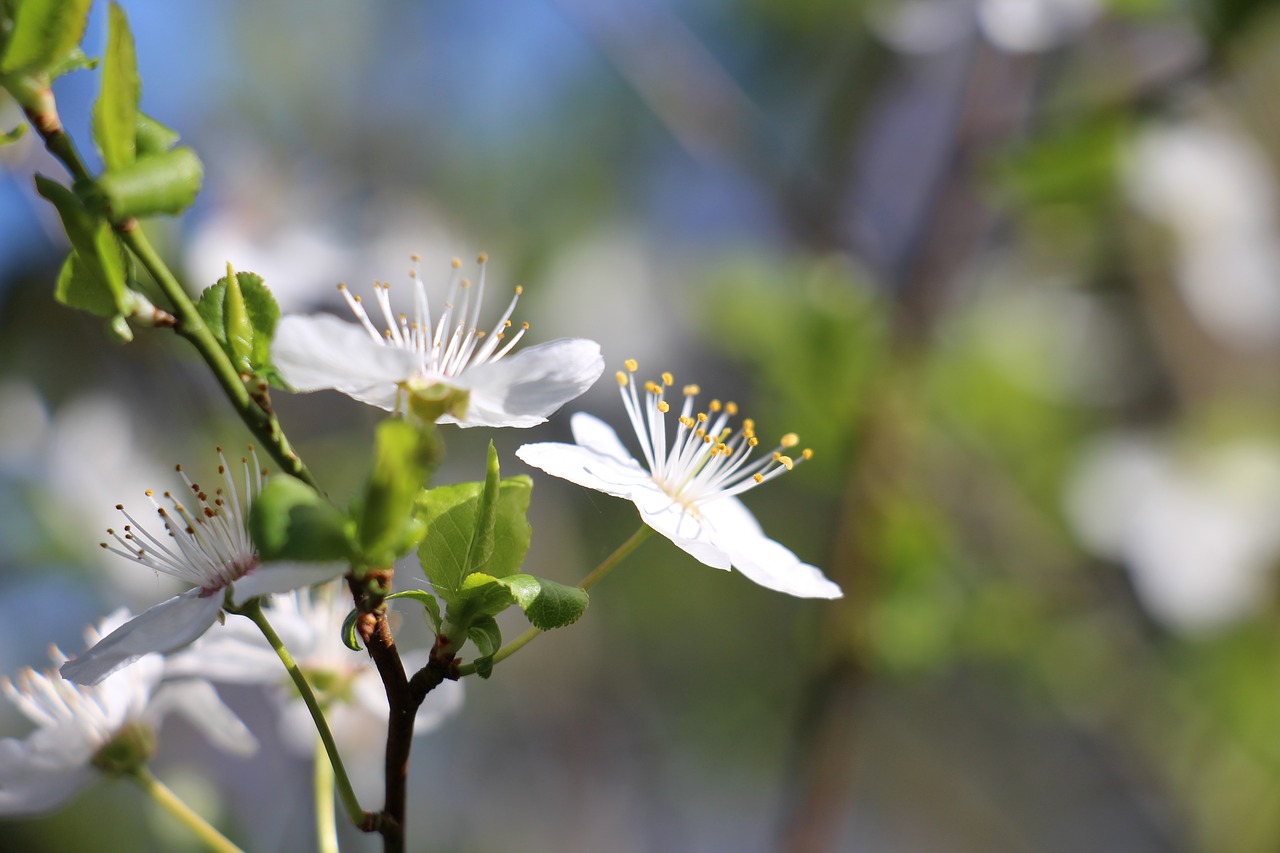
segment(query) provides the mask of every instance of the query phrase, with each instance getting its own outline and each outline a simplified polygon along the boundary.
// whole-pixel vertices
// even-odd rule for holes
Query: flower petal
[[[164,683],[154,696],[146,716],[157,725],[164,715],[172,711],[182,715],[212,743],[227,752],[246,757],[255,753],[258,747],[257,740],[241,720],[222,700],[213,685],[201,679],[184,679]]]
[[[636,488],[652,483],[647,473],[633,460],[620,461],[584,447],[560,443],[548,442],[523,445],[516,452],[516,456],[529,465],[581,486],[603,492],[610,495],[629,499]]]
[[[419,354],[376,342],[363,328],[330,315],[285,316],[278,324],[271,350],[272,361],[286,382],[296,391],[305,392],[332,388],[365,403],[389,410],[395,407],[398,392],[397,383],[407,380],[419,369],[421,358]]]
[[[736,539],[727,549],[735,569],[754,582],[767,588],[799,597],[833,599],[844,597],[839,586],[827,579],[819,569],[800,561],[796,555],[784,546],[766,537]]]
[[[198,587],[154,606],[113,631],[91,648],[76,658],[63,664],[59,671],[65,679],[84,685],[96,685],[112,673],[149,653],[172,651],[193,642],[213,624],[221,608],[223,597],[217,594],[204,596]]]
[[[573,415],[570,422],[574,441],[580,446],[620,462],[627,463],[639,467],[632,454],[626,449],[613,427],[599,418],[584,412],[578,412]]]
[[[0,816],[29,815],[52,811],[92,781],[97,774],[86,762],[69,765],[52,763],[32,754],[23,741],[12,738],[0,739]]]
[[[466,416],[460,420],[446,415],[441,422],[458,424],[463,427],[483,426],[498,427],[529,427],[544,422],[547,416],[584,392],[598,379],[605,366],[597,342],[583,339],[561,339],[521,350],[501,360],[466,369],[458,376],[459,384],[470,389],[471,397]]]
[[[233,589],[233,601],[238,606],[252,597],[286,592],[325,582],[345,573],[347,565],[340,563],[317,563],[313,564],[283,562],[279,563],[264,563],[235,582]]]
[[[711,538],[709,529],[685,507],[675,502],[654,484],[651,491],[635,493],[633,497],[644,523],[672,541],[675,545],[710,567],[725,570],[730,569],[731,559]]]

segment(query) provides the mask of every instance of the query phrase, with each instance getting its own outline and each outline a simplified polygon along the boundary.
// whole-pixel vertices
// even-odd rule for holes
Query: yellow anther
[[[485,253],[480,253],[477,257],[477,262],[481,264],[486,263],[488,259],[488,255]]]
[[[503,321],[503,327],[505,328],[509,328],[512,324],[510,320],[509,319]]]
[[[690,384],[683,387],[683,394],[686,396],[694,396],[700,393],[700,387],[695,384]]]
[[[704,443],[708,443],[708,444],[712,442],[712,437],[708,435],[703,434],[702,438],[703,438]]]
[[[692,428],[696,422],[692,417],[682,416],[678,419],[680,424],[687,428]]]
[[[645,381],[645,389],[647,392],[655,395],[661,393],[662,389],[658,384],[652,381]]]
[[[756,447],[758,444],[758,438],[752,436],[748,438],[747,443],[749,447]]]
[[[674,379],[673,375],[669,372],[663,372],[661,376],[664,386],[672,386],[674,383]]]
[[[630,372],[634,372],[638,370],[638,362],[634,359],[629,359],[624,362],[624,367]]]
[[[530,325],[528,321],[522,323],[522,329],[526,331],[530,329]]]
[[[356,303],[362,303],[362,297],[359,295],[355,295],[353,298]]]
[[[714,413],[717,413],[721,411],[722,407],[721,401],[717,399],[713,399],[709,405],[709,410]]]
[[[517,296],[523,294],[523,286],[517,285],[514,292]]]
[[[731,416],[736,416],[739,410],[737,404],[731,401],[725,404],[725,411]]]
[[[708,419],[708,415],[705,413],[697,413],[697,420],[701,423],[705,423]]]
[[[776,453],[774,455],[775,460],[785,467],[788,471],[792,470],[794,463],[791,457]]]
[[[799,443],[799,436],[795,433],[787,433],[780,440],[780,445],[785,448],[793,447]]]
[[[720,434],[720,440],[722,441],[729,437],[732,433],[731,428],[725,427]]]
[[[813,451],[809,448],[805,448],[802,452],[802,458],[806,460],[812,459],[813,455]]]
[[[454,269],[460,269],[462,265],[461,259],[456,257],[452,259],[451,264]]]
[[[728,450],[726,445],[722,442],[717,444],[716,450],[720,453],[727,454]]]
[[[669,411],[670,407],[668,403],[664,401],[659,401],[657,407],[659,411],[665,414]]]
[[[347,290],[347,286],[343,283],[338,283],[337,288],[341,291],[345,291]]]
[[[421,261],[421,256],[416,252],[411,254],[411,260],[413,263],[417,263]]]
[[[145,491],[145,495],[148,497],[153,497],[154,495],[154,491],[150,489],[149,489]]]
[[[471,286],[471,282],[468,278],[463,278],[461,282],[461,286],[464,290]]]
[[[745,418],[743,422],[743,429],[745,433],[754,433],[755,423],[754,419],[749,418]]]
[[[763,482],[764,478],[762,474],[756,473],[753,477],[754,481],[758,484]]]
[[[628,384],[628,375],[622,371],[616,371],[615,377],[620,387],[626,387]]]
[[[700,438],[704,438],[708,435],[704,429],[698,429],[695,434]]]

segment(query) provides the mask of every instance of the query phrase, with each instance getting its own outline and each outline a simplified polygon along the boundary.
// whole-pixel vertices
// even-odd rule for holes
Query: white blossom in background
[[[646,384],[643,403],[636,389],[634,359],[616,374],[624,405],[640,444],[645,465],[636,462],[610,426],[589,414],[576,413],[570,421],[576,444],[540,443],[523,445],[515,454],[524,462],[570,482],[634,502],[644,523],[708,566],[726,570],[732,567],[761,586],[801,597],[840,598],[843,592],[814,566],[803,563],[788,549],[765,536],[756,519],[736,496],[792,469],[797,460],[785,454],[799,442],[795,434],[784,435],[775,448],[752,459],[759,442],[752,419],[743,419],[736,431],[730,424],[739,412],[735,403],[712,400],[703,412],[694,408],[699,389],[695,384],[683,387],[684,400],[674,436],[668,444],[666,389],[675,383],[669,372]],[[812,452],[804,450],[799,459],[808,460]]]
[[[219,473],[222,485],[209,492],[190,480],[178,465],[190,506],[168,491],[163,494],[164,506],[149,489],[146,494],[163,523],[164,533],[154,534],[138,523],[121,503],[116,506],[127,521],[121,529],[107,529],[115,544],[102,542],[102,548],[193,585],[191,589],[153,607],[116,629],[87,651],[61,667],[63,676],[80,684],[93,684],[148,653],[174,651],[194,641],[219,619],[227,599],[237,606],[254,597],[289,590],[328,580],[346,571],[341,564],[262,563],[248,535],[247,520],[253,500],[261,489],[265,474],[251,448],[251,457],[242,458],[243,492],[237,487],[231,470],[219,447]]]
[[[443,305],[432,311],[425,283],[411,271],[410,313],[397,313],[392,307],[389,284],[375,283],[373,293],[376,305],[373,322],[360,297],[339,286],[357,322],[349,323],[331,315],[285,316],[280,320],[272,345],[272,361],[286,382],[297,392],[334,389],[362,402],[388,410],[400,409],[408,393],[441,384],[470,393],[464,416],[443,415],[439,421],[463,426],[528,427],[544,422],[550,414],[588,389],[604,369],[598,343],[583,339],[563,339],[515,351],[529,324],[514,325],[511,319],[523,289],[517,287],[503,314],[488,331],[479,324],[485,288],[485,256],[480,256],[480,274],[474,284],[461,274],[461,262],[456,260]]]
[[[1077,36],[1091,25],[1101,11],[1099,0],[978,0],[976,11],[979,28],[988,40],[999,49],[1012,53],[1039,52],[1057,47]]]
[[[1264,153],[1254,141],[1224,120],[1156,123],[1141,131],[1125,163],[1125,184],[1131,201],[1145,215],[1169,228],[1176,238],[1176,279],[1183,300],[1201,327],[1223,345],[1248,348],[1280,343],[1280,220],[1276,215],[1275,176]]]
[[[1081,457],[1066,496],[1068,515],[1081,540],[1097,554],[1124,564],[1143,607],[1155,618],[1175,630],[1207,631],[1248,616],[1265,605],[1274,582],[1273,573],[1280,547],[1280,448],[1259,442],[1239,442],[1208,447],[1179,448],[1145,435],[1115,435],[1100,440]]]
[[[129,761],[145,762],[162,718],[169,712],[179,712],[216,745],[235,754],[246,755],[256,750],[256,741],[235,714],[223,704],[209,682],[192,677],[168,680],[163,657],[147,654],[133,666],[108,677],[95,686],[78,686],[62,678],[56,670],[67,658],[57,647],[50,650],[54,668],[43,673],[27,667],[13,680],[0,678],[0,690],[36,728],[26,738],[0,738],[0,816],[32,815],[53,810],[105,773],[121,772],[119,752]],[[127,621],[129,613],[122,609],[86,630],[86,642],[91,645]]]
[[[381,795],[383,776],[383,761],[389,709],[383,684],[367,653],[349,650],[341,641],[341,627],[352,603],[341,587],[331,585],[274,598],[264,612],[316,692],[358,795],[363,798]],[[252,622],[240,618],[215,627],[187,649],[169,659],[169,672],[196,675],[221,683],[270,685],[281,710],[279,729],[283,742],[300,755],[311,755],[318,745],[314,722],[275,653]],[[446,680],[428,694],[415,715],[414,737],[425,735],[461,709],[465,693],[461,681]],[[411,674],[428,662],[427,651],[411,651],[402,656],[407,671]]]

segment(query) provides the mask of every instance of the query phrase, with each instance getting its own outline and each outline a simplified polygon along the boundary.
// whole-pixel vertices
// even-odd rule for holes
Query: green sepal
[[[228,274],[203,292],[197,304],[197,310],[240,374],[258,374],[271,373],[270,346],[280,314],[279,306],[259,275],[249,272],[236,272],[228,263]]]
[[[163,214],[174,215],[182,212],[193,203],[201,187],[203,176],[202,164],[193,149],[183,146],[135,160],[128,165],[106,171],[93,186],[85,189],[85,195],[117,221],[133,217],[143,217]]]
[[[453,602],[471,570],[471,560],[485,483],[472,482],[440,487],[424,491],[418,498],[418,511],[427,527],[418,551],[421,566],[436,591],[449,605]],[[530,543],[532,531],[526,517],[533,482],[525,475],[499,480],[498,496],[493,508],[493,521],[490,546],[477,549],[476,556],[489,552],[485,562],[476,566],[490,576],[501,577],[515,573],[522,565]]]
[[[136,151],[138,158],[169,152],[177,143],[180,137],[177,132],[138,110],[136,117],[135,129]]]
[[[18,5],[0,64],[0,74],[40,74],[50,81],[55,75],[51,74],[79,44],[85,29],[92,0],[24,0]]]
[[[138,301],[128,287],[130,261],[118,237],[105,219],[90,212],[75,193],[57,182],[37,174],[35,180],[37,192],[55,206],[84,273],[97,283],[98,289],[111,300],[115,307],[114,314],[128,316],[137,313]],[[94,305],[101,301],[95,297]]]
[[[25,136],[28,126],[27,124],[19,124],[11,131],[0,134],[0,147],[8,146],[15,143]]]
[[[350,562],[352,555],[349,530],[350,522],[346,515],[323,498],[309,486],[287,475],[270,478],[254,502],[249,517],[249,530],[263,560],[289,560],[309,562]]]
[[[428,620],[434,632],[438,635],[441,629],[442,621],[439,603],[435,596],[428,591],[416,590],[406,590],[386,596],[386,600],[407,599],[418,602],[423,606]]]
[[[124,11],[113,1],[109,9],[108,42],[103,62],[101,93],[93,109],[93,132],[108,173],[127,167],[135,161],[138,113],[141,85],[137,70],[135,46]]]
[[[345,618],[340,631],[340,636],[344,645],[351,650],[359,653],[362,649],[356,629],[357,620],[359,616],[359,612],[355,609],[352,609]]]
[[[469,403],[469,391],[441,383],[434,383],[419,388],[410,383],[408,387],[408,405],[410,412],[424,423],[435,423],[446,414],[460,420],[465,416]]]
[[[388,419],[378,425],[375,437],[374,459],[367,484],[356,512],[359,548],[364,566],[388,566],[419,544],[425,526],[415,515],[415,502],[437,464],[440,454],[439,439],[432,424],[421,428],[402,420]]]

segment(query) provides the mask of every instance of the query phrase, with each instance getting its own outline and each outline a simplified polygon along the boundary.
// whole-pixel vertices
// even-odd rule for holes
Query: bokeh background
[[[261,274],[287,311],[337,309],[336,283],[404,282],[413,251],[428,282],[444,280],[450,257],[489,252],[491,281],[526,286],[521,310],[538,340],[577,335],[601,340],[611,372],[626,357],[740,403],[766,433],[797,431],[816,458],[746,499],[767,531],[845,587],[839,603],[793,600],[696,564],[663,541],[650,542],[600,588],[579,625],[542,638],[469,688],[465,714],[416,742],[411,790],[414,849],[440,851],[1274,851],[1280,844],[1280,615],[1274,580],[1280,546],[1280,253],[1279,14],[1262,0],[527,0],[183,0],[123,0],[137,39],[145,111],[178,129],[206,162],[206,187],[188,216],[149,226],[193,294],[234,266]],[[214,446],[249,442],[191,350],[167,333],[142,330],[124,347],[97,321],[54,304],[51,286],[65,247],[30,175],[62,171],[29,140],[0,154],[0,670],[41,663],[49,641],[77,650],[81,626],[123,603],[140,609],[171,593],[163,581],[96,548],[116,503],[168,485],[172,462],[211,472]],[[311,850],[308,764],[270,743],[273,705],[244,687],[223,692],[268,742],[252,762],[223,757],[176,721],[164,728],[158,773],[251,850]],[[195,849],[130,786],[101,784],[50,818],[0,823],[0,847],[33,851]],[[535,474],[533,572],[573,583],[633,530],[631,506]],[[335,394],[276,399],[286,429],[335,496],[359,483],[376,413]],[[97,75],[81,71],[57,83],[62,114],[84,147]],[[442,483],[481,477],[485,434],[451,430]],[[494,434],[507,474],[526,470],[511,453],[524,441],[567,439],[565,417],[533,430]],[[568,408],[626,423],[608,380]],[[97,7],[85,48],[101,52],[105,8]],[[344,831],[344,850],[376,850],[372,840]],[[5,734],[26,731],[7,705],[0,718]],[[404,637],[421,636],[416,613],[404,612]]]

